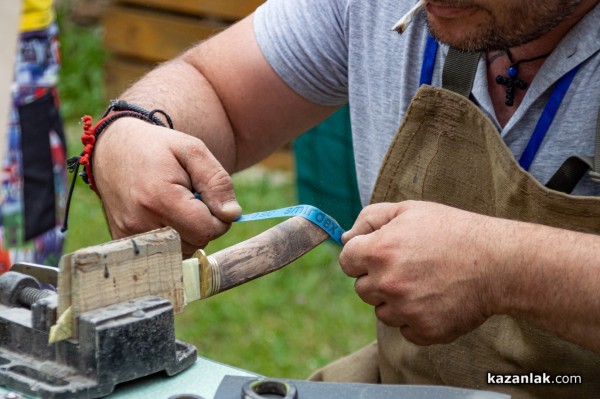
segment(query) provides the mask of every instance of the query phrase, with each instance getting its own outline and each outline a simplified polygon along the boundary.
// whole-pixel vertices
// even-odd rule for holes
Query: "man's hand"
[[[188,257],[196,250],[227,231],[231,222],[241,215],[241,209],[236,201],[230,176],[210,152],[202,141],[189,135],[157,126],[132,118],[123,118],[114,122],[106,132],[101,135],[95,150],[93,164],[94,176],[106,213],[113,237],[118,238],[153,229],[168,226],[177,230],[181,236],[183,253]],[[202,202],[194,197],[194,192],[201,193]]]
[[[376,316],[387,325],[399,327],[401,332],[408,340],[421,345],[450,342],[480,325],[492,314],[489,270],[492,261],[486,236],[487,225],[495,219],[463,211],[434,203],[407,201],[400,203],[384,203],[368,206],[362,211],[354,225],[343,237],[345,245],[340,257],[340,263],[344,272],[351,277],[356,277],[355,289],[362,300],[375,307]]]

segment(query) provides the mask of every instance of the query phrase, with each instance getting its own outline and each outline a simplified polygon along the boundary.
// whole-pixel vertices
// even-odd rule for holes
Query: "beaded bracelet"
[[[97,123],[92,126],[92,117],[86,114],[82,119],[84,132],[81,137],[84,148],[81,154],[76,157],[72,157],[67,160],[67,167],[70,172],[74,174],[70,187],[66,203],[64,221],[61,230],[64,233],[68,227],[68,218],[71,201],[75,185],[76,175],[80,175],[82,179],[98,196],[99,194],[93,177],[92,156],[95,145],[101,134],[108,128],[110,124],[119,119],[125,117],[131,117],[139,119],[158,126],[173,128],[172,118],[162,110],[158,109],[148,111],[141,107],[127,102],[123,100],[111,100],[110,105]],[[157,114],[163,115],[167,123],[165,124]],[[85,167],[80,173],[79,168],[82,164]]]

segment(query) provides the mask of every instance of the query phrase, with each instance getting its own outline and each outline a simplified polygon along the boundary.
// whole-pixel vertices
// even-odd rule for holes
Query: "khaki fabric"
[[[487,215],[531,222],[586,232],[600,233],[600,198],[572,196],[547,189],[520,167],[500,137],[492,122],[468,99],[443,89],[423,86],[417,93],[381,167],[371,202],[396,202],[406,200],[423,200],[436,202]],[[381,383],[439,384],[504,392],[516,399],[591,398],[600,397],[600,355],[564,340],[529,323],[506,316],[494,316],[474,331],[447,345],[417,346],[406,341],[397,329],[378,323],[378,353],[376,357]],[[552,375],[582,375],[583,385],[487,385],[487,372],[516,374],[545,373]],[[337,370],[344,370],[338,363]],[[364,364],[373,364],[373,359]]]
[[[464,97],[443,89],[426,86],[420,89],[415,96],[399,131],[392,143],[381,167],[371,202],[399,201],[412,199],[432,201],[482,214],[537,223],[587,232],[600,233],[600,198],[573,196],[547,189],[519,166],[510,150],[501,139],[494,125],[477,107]]]
[[[340,382],[344,382],[349,383],[353,382],[374,383],[380,383],[379,371],[378,352],[377,342],[376,341],[348,356],[342,358],[319,370],[309,377],[309,380],[317,381]]]

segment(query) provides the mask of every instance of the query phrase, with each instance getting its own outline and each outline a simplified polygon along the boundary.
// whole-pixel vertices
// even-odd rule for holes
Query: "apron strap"
[[[551,189],[569,194],[588,171],[592,180],[596,183],[600,183],[600,108],[596,125],[595,157],[577,156],[569,157],[560,167],[547,183],[546,187]]]
[[[574,156],[567,159],[547,183],[546,187],[569,194],[585,174],[589,171],[592,181],[600,184],[600,108],[598,114],[598,119],[596,127],[595,157]],[[450,47],[447,55],[442,74],[442,87],[468,98],[470,97],[481,53],[470,52],[466,52]]]
[[[442,87],[466,97],[469,98],[473,85],[481,53],[466,52],[450,47],[447,55],[442,74]]]
[[[590,174],[592,180],[597,183],[600,183],[600,109],[599,107],[596,128],[595,152],[595,154],[592,167],[591,165],[592,172],[591,170]]]

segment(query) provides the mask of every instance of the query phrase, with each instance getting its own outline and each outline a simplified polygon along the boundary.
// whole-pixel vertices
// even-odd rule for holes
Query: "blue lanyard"
[[[432,83],[433,74],[436,60],[436,57],[439,46],[438,42],[430,35],[428,35],[425,48],[422,66],[421,70],[419,86],[424,84],[431,85]]]
[[[545,136],[556,115],[561,103],[573,80],[580,66],[576,66],[559,80],[556,84],[549,99],[546,104],[532,135],[526,147],[519,160],[519,163],[524,170],[529,170],[535,156],[538,151]]]
[[[546,135],[571,84],[580,66],[577,66],[560,78],[553,90],[549,99],[547,102],[527,145],[519,160],[520,167],[528,171],[540,147],[543,140]],[[428,35],[424,53],[419,85],[425,84],[431,85],[436,58],[437,53],[439,46],[436,40],[430,35]]]

